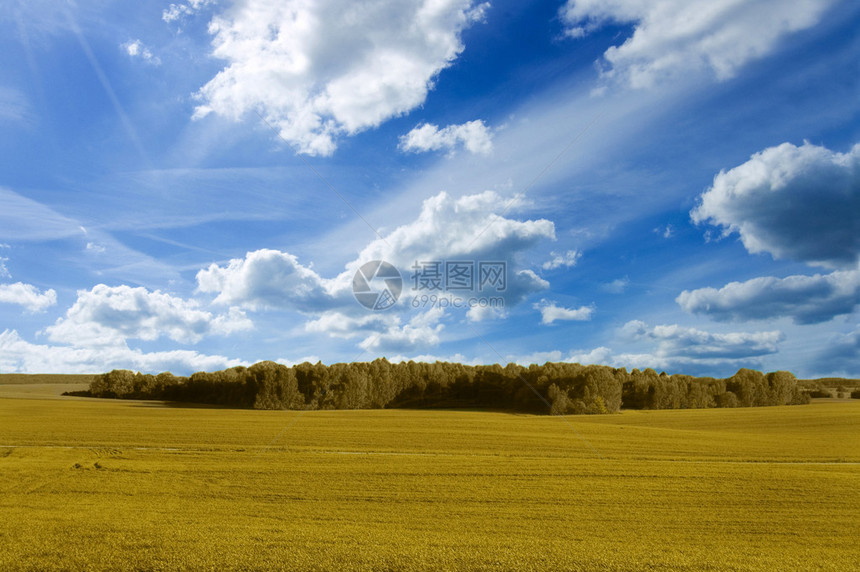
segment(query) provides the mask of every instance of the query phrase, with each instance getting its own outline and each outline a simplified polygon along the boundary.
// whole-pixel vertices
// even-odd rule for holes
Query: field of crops
[[[471,411],[265,411],[169,406],[154,402],[59,398],[58,386],[40,385],[27,390],[0,385],[0,570],[181,569],[552,570],[853,570],[860,560],[860,400],[793,407],[623,412],[617,415],[554,417]]]

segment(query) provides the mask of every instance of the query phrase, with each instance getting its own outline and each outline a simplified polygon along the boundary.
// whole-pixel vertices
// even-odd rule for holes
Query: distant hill
[[[4,374],[0,374],[0,384],[90,384],[96,376],[92,374],[29,374],[8,373]]]
[[[841,378],[833,377],[828,377],[826,378],[810,379],[798,380],[798,384],[802,387],[806,388],[820,386],[831,388],[836,388],[840,386],[847,387],[860,387],[860,379]]]

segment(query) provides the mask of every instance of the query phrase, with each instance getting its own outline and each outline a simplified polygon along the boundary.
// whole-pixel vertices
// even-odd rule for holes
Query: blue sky
[[[260,361],[453,360],[471,363],[574,361],[726,377],[741,367],[789,370],[803,377],[860,374],[860,6],[848,0],[603,2],[339,1],[190,0],[185,2],[11,1],[0,19],[0,372],[98,372],[116,368],[185,374]],[[493,290],[414,289],[415,262],[505,262],[505,288]],[[383,259],[399,269],[404,283],[397,304],[385,310],[367,310],[353,297],[353,278],[362,264]],[[374,278],[372,292],[392,285]]]

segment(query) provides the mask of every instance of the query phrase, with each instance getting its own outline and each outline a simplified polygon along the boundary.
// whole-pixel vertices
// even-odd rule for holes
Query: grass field
[[[29,388],[0,386],[0,570],[321,569],[418,570],[860,570],[860,400],[791,407],[634,412],[565,418],[470,411],[407,411],[395,410],[284,412],[165,406],[159,403],[57,397],[64,388],[45,384]]]
[[[0,386],[17,384],[18,385],[25,384],[29,385],[36,384],[84,384],[88,385],[96,375],[70,374],[15,374],[7,373],[5,374],[0,374]]]

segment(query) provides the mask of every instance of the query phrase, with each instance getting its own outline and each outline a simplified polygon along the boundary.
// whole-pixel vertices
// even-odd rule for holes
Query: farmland
[[[799,569],[848,570],[860,560],[860,401],[816,402],[804,407],[639,411],[597,416],[556,416],[446,410],[274,411],[177,406],[156,402],[59,397],[63,386],[0,386],[0,570],[232,568],[322,569],[635,570],[754,570]]]

